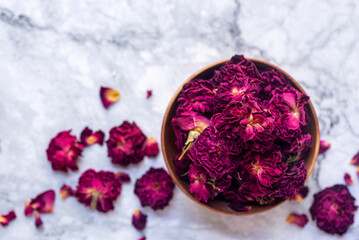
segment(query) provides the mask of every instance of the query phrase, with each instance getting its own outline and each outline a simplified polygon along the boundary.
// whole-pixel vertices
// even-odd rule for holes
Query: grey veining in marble
[[[106,214],[92,212],[73,199],[63,200],[57,195],[54,214],[43,216],[44,228],[39,230],[34,227],[34,219],[23,217],[24,201],[49,188],[57,190],[64,183],[75,185],[80,174],[88,168],[116,170],[106,155],[106,147],[93,146],[85,150],[79,163],[80,171],[67,174],[54,173],[46,159],[45,150],[50,139],[61,130],[72,129],[74,134],[79,134],[86,125],[107,132],[113,126],[121,124],[123,120],[136,121],[146,134],[160,140],[161,121],[168,102],[175,91],[186,78],[200,68],[218,60],[228,58],[237,53],[270,61],[284,69],[300,82],[312,99],[319,118],[322,138],[332,142],[332,149],[320,157],[313,173],[308,182],[310,194],[302,203],[288,202],[267,213],[248,217],[229,217],[210,212],[195,205],[177,188],[169,207],[158,213],[146,208],[148,225],[144,232],[148,239],[274,239],[337,239],[319,230],[311,220],[303,230],[284,221],[290,212],[308,213],[313,194],[320,189],[342,182],[344,173],[349,172],[357,181],[349,188],[355,197],[359,198],[358,179],[355,175],[355,168],[349,165],[349,161],[359,148],[359,4],[357,0],[314,0],[243,1],[223,0],[219,1],[111,0],[105,1],[95,0],[57,1],[35,0],[0,0],[0,214],[15,208],[18,218],[6,228],[0,227],[0,239],[11,240],[34,239],[38,240],[51,239],[58,240],[137,239],[142,235],[131,226],[131,215],[140,205],[133,192],[134,180],[143,174],[150,166],[165,166],[161,155],[154,160],[146,159],[139,165],[126,168],[133,180],[131,184],[124,185],[122,193],[113,212]],[[120,89],[121,100],[108,111],[102,107],[98,95],[101,85]],[[355,223],[341,239],[359,239],[359,218],[357,213]],[[146,100],[146,89],[153,89],[153,99]]]

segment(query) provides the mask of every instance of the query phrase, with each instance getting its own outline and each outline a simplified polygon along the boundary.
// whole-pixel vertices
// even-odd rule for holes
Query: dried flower
[[[81,141],[81,143],[85,146],[89,146],[97,143],[101,145],[103,145],[104,137],[104,133],[100,130],[96,132],[94,132],[90,129],[87,126],[81,133],[80,137]]]
[[[353,181],[351,177],[348,173],[345,173],[344,176],[345,183],[349,186],[350,185],[354,182]]]
[[[286,222],[297,225],[298,226],[302,228],[308,223],[308,217],[304,214],[300,214],[292,213],[286,218]]]
[[[348,189],[345,185],[338,185],[326,188],[319,192],[314,195],[314,201],[310,209],[310,212],[313,220],[316,220],[318,228],[328,233],[332,234],[336,234],[343,235],[354,221],[354,216],[353,212],[357,210],[357,206],[355,206],[355,199],[350,193]]]
[[[153,168],[151,167],[141,178],[137,179],[135,186],[135,193],[139,198],[142,206],[150,206],[154,210],[162,209],[167,206],[169,202],[172,198],[173,193],[174,185],[171,178],[166,171],[162,168]]]
[[[83,203],[86,206],[91,206],[92,210],[96,209],[102,212],[107,212],[114,209],[113,203],[119,196],[121,192],[121,184],[117,177],[113,172],[105,171],[101,171],[97,172],[93,169],[89,169],[82,174],[79,180],[76,193],[76,196],[79,202]]]
[[[100,92],[100,96],[103,106],[107,109],[113,104],[117,102],[119,100],[120,94],[117,90],[111,88],[105,87],[101,87]]]
[[[323,140],[320,140],[319,154],[323,154],[324,153],[328,150],[330,149],[331,145],[331,143],[327,141]]]
[[[16,215],[14,211],[10,211],[8,214],[2,215],[0,213],[0,223],[2,226],[6,226],[12,221],[16,218]]]
[[[136,229],[141,231],[142,230],[145,228],[147,221],[147,215],[143,214],[140,210],[136,209],[132,217],[132,224]]]
[[[144,152],[146,156],[150,157],[154,157],[159,153],[159,149],[157,141],[152,137],[151,137],[147,139],[144,146],[145,146]]]
[[[129,123],[128,121],[124,121],[122,125],[117,127],[113,127],[110,131],[110,137],[107,141],[108,152],[108,156],[112,158],[112,162],[116,164],[120,164],[122,166],[126,166],[131,163],[136,164],[143,160],[144,156],[143,144],[144,144],[146,140],[146,136],[142,132],[140,128],[134,123]]]
[[[48,147],[46,151],[48,160],[51,162],[53,170],[57,170],[67,172],[69,167],[72,170],[78,170],[78,167],[76,161],[81,155],[83,149],[83,145],[77,141],[76,136],[70,135],[71,130],[67,131],[64,131],[57,134],[56,137],[52,138]]]
[[[35,223],[36,227],[40,227],[42,225],[42,221],[40,217],[40,213],[52,213],[53,211],[53,206],[55,199],[55,191],[53,190],[49,190],[39,194],[36,198],[29,200],[31,201],[26,201],[25,208],[24,212],[25,216],[31,216],[34,212],[35,216]]]
[[[215,196],[215,186],[210,184],[208,179],[207,178],[205,171],[194,165],[191,165],[189,169],[188,178],[190,183],[189,188],[190,191],[198,201],[206,202],[211,199]]]

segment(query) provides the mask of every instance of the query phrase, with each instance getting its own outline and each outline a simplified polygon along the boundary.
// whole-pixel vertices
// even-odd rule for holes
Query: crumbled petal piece
[[[59,133],[53,138],[52,138],[46,151],[47,153],[47,158],[51,163],[52,169],[61,171],[68,172],[68,169],[75,170],[79,170],[77,165],[76,160],[80,157],[84,147],[82,143],[78,142],[77,137],[70,134],[71,130],[68,131],[64,131]]]
[[[147,90],[147,94],[146,97],[147,99],[151,98],[153,94],[152,90]]]
[[[344,180],[346,184],[347,186],[348,184],[348,186],[353,184],[354,181],[352,180],[351,176],[347,173],[345,173],[344,176]]]
[[[140,178],[136,180],[134,193],[139,197],[142,206],[150,206],[154,210],[162,209],[167,206],[173,195],[174,184],[171,178],[166,171],[162,168],[151,168]]]
[[[304,214],[300,214],[292,213],[286,218],[286,222],[297,225],[298,226],[302,228],[308,223],[308,217]]]
[[[146,156],[151,157],[155,157],[159,152],[159,147],[157,142],[153,137],[149,137],[146,141],[144,147],[145,145],[145,147],[144,151]]]
[[[351,160],[350,163],[351,164],[355,166],[359,166],[359,152],[355,154]]]
[[[144,236],[138,239],[139,240],[146,240],[146,237]]]
[[[355,199],[350,193],[347,186],[338,184],[331,187],[326,188],[319,192],[314,195],[314,201],[310,209],[312,219],[316,221],[318,228],[328,233],[333,234],[343,235],[347,230],[354,222],[354,213],[357,209],[357,206],[355,204]]]
[[[104,134],[101,130],[94,132],[89,128],[87,126],[81,133],[80,137],[81,141],[81,143],[85,146],[89,146],[95,144],[103,145],[104,138]]]
[[[34,212],[35,216],[35,223],[36,227],[40,227],[43,223],[41,219],[40,214],[48,213],[52,213],[53,211],[53,207],[55,199],[55,195],[56,195],[54,190],[49,190],[40,194],[35,198],[25,202],[25,208],[24,212],[25,216],[31,216]]]
[[[323,140],[320,140],[319,153],[319,154],[323,154],[324,153],[328,150],[330,149],[331,145],[331,143],[327,141]]]
[[[136,209],[132,217],[132,224],[136,229],[141,231],[142,230],[145,228],[147,221],[147,215],[143,214],[140,210]]]
[[[136,164],[143,160],[145,154],[143,146],[147,138],[142,132],[140,128],[134,123],[129,123],[128,121],[124,121],[122,125],[117,127],[113,127],[110,131],[109,135],[110,135],[109,139],[106,142],[108,149],[108,156],[112,159],[112,163],[121,165],[122,166],[127,166],[131,163]]]
[[[107,109],[113,104],[117,102],[118,101],[120,97],[120,93],[116,90],[108,87],[101,87],[100,90],[100,96],[103,106]]]
[[[79,202],[84,204],[86,206],[90,206],[92,210],[96,209],[101,212],[107,212],[114,209],[113,203],[119,196],[121,192],[121,184],[117,177],[115,173],[107,171],[100,171],[96,172],[94,169],[89,169],[82,174],[79,180],[77,187],[76,196]]]
[[[67,199],[68,197],[75,196],[76,192],[71,186],[67,185],[64,184],[60,189],[60,194],[62,199]]]
[[[6,226],[12,221],[16,218],[16,215],[14,211],[11,211],[7,214],[1,215],[0,213],[0,223],[2,226]]]

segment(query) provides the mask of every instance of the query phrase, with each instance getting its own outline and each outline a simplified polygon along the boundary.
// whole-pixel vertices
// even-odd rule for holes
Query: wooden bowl
[[[207,66],[197,72],[187,79],[175,93],[170,102],[165,113],[162,126],[161,139],[162,152],[169,172],[176,185],[192,200],[203,207],[218,213],[239,216],[252,215],[264,212],[274,208],[286,200],[283,200],[269,206],[253,206],[251,210],[246,212],[237,212],[229,208],[226,202],[218,200],[213,200],[206,203],[201,202],[195,199],[189,189],[188,183],[185,182],[180,179],[175,170],[173,159],[180,151],[175,144],[176,139],[171,124],[171,120],[178,106],[177,99],[181,91],[184,84],[196,78],[208,79],[212,77],[215,70],[219,69],[222,64],[230,60],[226,59]],[[305,164],[307,168],[307,180],[310,175],[314,167],[318,155],[320,138],[319,133],[319,129],[317,117],[310,99],[307,106],[309,118],[308,132],[312,137],[312,146],[305,160]],[[252,58],[246,58],[253,62],[259,70],[268,67],[273,68],[283,73],[290,82],[292,86],[301,92],[306,94],[302,87],[287,73],[278,67],[265,61]]]

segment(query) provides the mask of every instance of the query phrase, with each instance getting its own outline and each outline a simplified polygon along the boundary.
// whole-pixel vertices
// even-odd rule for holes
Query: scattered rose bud
[[[348,184],[348,186],[352,184],[353,182],[352,178],[351,177],[348,173],[345,173],[344,175],[344,179],[347,186]]]
[[[331,143],[327,141],[323,140],[320,140],[319,154],[323,154],[324,153],[328,150],[330,149],[331,145]]]
[[[100,92],[100,96],[103,106],[107,109],[113,104],[117,102],[119,100],[120,94],[117,90],[111,88],[105,87],[101,87]]]
[[[358,153],[354,155],[355,156],[351,159],[350,164],[351,164],[355,166],[359,166],[359,151]]]
[[[108,148],[108,156],[112,158],[112,163],[121,165],[122,166],[126,166],[131,163],[136,164],[143,160],[144,156],[144,152],[143,145],[146,140],[146,136],[142,132],[140,128],[134,123],[129,123],[128,121],[124,121],[122,125],[111,129],[109,134],[110,136],[106,143]]]
[[[332,234],[336,234],[343,235],[347,230],[354,222],[354,213],[357,209],[357,206],[355,204],[355,199],[350,193],[347,186],[338,184],[331,187],[326,188],[319,192],[314,195],[314,202],[310,208],[310,212],[313,220],[316,220],[318,228],[328,233]]]
[[[298,202],[300,202],[308,195],[309,189],[307,186],[304,186],[301,191],[298,192],[292,200],[294,200]]]
[[[90,129],[87,126],[81,133],[80,137],[81,141],[81,143],[85,146],[89,146],[97,143],[101,145],[103,145],[104,137],[104,133],[100,130],[96,132],[94,132]]]
[[[142,206],[150,206],[154,210],[162,209],[167,206],[173,195],[174,184],[171,178],[166,171],[162,168],[153,168],[151,167],[141,178],[136,181],[135,186],[135,193],[139,198]]]
[[[51,190],[49,190],[39,194],[36,198],[29,200],[31,201],[26,201],[24,213],[25,213],[25,216],[31,216],[34,212],[35,216],[35,223],[36,227],[40,227],[42,225],[42,221],[40,217],[40,213],[52,213],[53,211],[53,207],[55,199],[55,191]]]
[[[148,99],[152,97],[152,90],[147,90],[147,94],[146,98]]]
[[[143,214],[140,210],[137,209],[134,213],[132,217],[132,223],[133,225],[136,229],[141,231],[142,230],[145,228],[147,220],[147,215]]]
[[[16,218],[16,215],[14,211],[9,212],[8,214],[2,215],[0,213],[0,223],[2,226],[6,226],[12,221]]]
[[[123,183],[130,182],[130,177],[127,173],[121,172],[116,172],[115,174],[118,180],[119,181],[121,182],[119,183]]]
[[[287,222],[293,224],[294,224],[302,228],[308,223],[308,218],[305,214],[301,214],[291,213],[286,219]]]
[[[76,192],[75,190],[71,188],[72,187],[64,184],[60,189],[60,194],[62,198],[63,199],[67,199],[68,197],[75,196]]]
[[[82,174],[79,180],[76,193],[76,196],[79,202],[83,203],[86,206],[91,206],[92,211],[96,209],[102,212],[107,212],[114,209],[113,203],[119,196],[121,192],[121,184],[118,180],[116,175],[112,172],[106,171],[101,171],[97,172],[93,169],[89,169]]]
[[[50,161],[52,165],[52,169],[62,171],[67,172],[69,168],[73,170],[78,170],[78,167],[76,161],[81,155],[83,149],[83,145],[77,141],[77,137],[70,135],[71,130],[68,131],[64,131],[57,134],[57,136],[51,139],[48,149],[46,150],[47,154],[48,161]]]
[[[145,147],[144,151],[146,156],[151,157],[155,157],[159,152],[159,147],[157,141],[152,137],[151,137],[147,139],[145,143]]]

